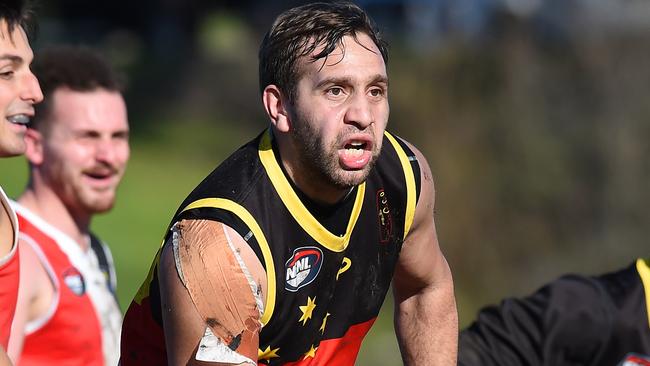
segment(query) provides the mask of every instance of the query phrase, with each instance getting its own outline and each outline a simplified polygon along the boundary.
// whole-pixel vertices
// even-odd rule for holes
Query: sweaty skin
[[[260,329],[260,312],[249,280],[235,254],[222,225],[218,222],[206,220],[182,220],[174,227],[174,253],[179,274],[199,314],[215,336],[216,336],[233,351],[252,360],[257,360],[257,347]]]

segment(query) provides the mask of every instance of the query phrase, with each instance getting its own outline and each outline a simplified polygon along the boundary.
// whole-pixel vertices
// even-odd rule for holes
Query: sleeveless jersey
[[[23,348],[18,365],[22,366],[51,364],[62,365],[117,365],[119,358],[119,342],[121,315],[115,296],[115,273],[109,248],[91,234],[91,248],[85,251],[71,238],[26,208],[14,203],[20,225],[20,238],[34,249],[43,266],[54,284],[56,290],[52,304],[44,316],[26,324],[26,334]]]
[[[402,141],[386,132],[380,156],[365,182],[355,188],[351,212],[341,216],[347,230],[341,235],[335,235],[322,225],[303,204],[283,172],[268,130],[251,142],[239,149],[209,175],[186,199],[172,221],[183,219],[210,219],[225,223],[237,231],[254,251],[266,271],[268,288],[263,312],[258,354],[258,365],[353,365],[362,341],[375,320],[389,287],[402,244],[412,222],[419,190],[420,171],[415,158]],[[161,329],[160,295],[157,277],[158,255],[148,277],[124,317],[121,366],[165,364],[164,336]]]
[[[8,211],[11,224],[14,229],[12,248],[8,254],[0,259],[0,344],[4,350],[7,350],[11,327],[16,307],[18,293],[20,272],[19,259],[19,254],[17,242],[17,220],[14,212],[10,205],[7,197],[0,186],[0,205],[4,206],[0,208]]]

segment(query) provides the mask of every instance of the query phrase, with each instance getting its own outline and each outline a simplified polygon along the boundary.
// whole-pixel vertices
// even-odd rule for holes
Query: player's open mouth
[[[93,173],[86,173],[86,177],[87,176],[93,179],[99,179],[97,180],[105,179],[111,177],[112,174],[106,173],[107,174]]]
[[[357,156],[357,157],[361,156],[368,145],[366,142],[354,141],[345,145],[344,148],[346,150],[346,154],[350,156]]]
[[[30,123],[31,121],[31,116],[30,116],[26,114],[13,114],[15,115],[8,116],[6,119],[11,123],[21,125],[26,125]]]
[[[341,166],[345,169],[354,170],[363,169],[371,159],[372,155],[372,140],[364,137],[362,138],[356,138],[348,140],[339,151],[339,159]]]
[[[88,184],[96,188],[104,189],[109,187],[113,187],[117,178],[117,172],[112,169],[108,170],[87,171],[83,173],[87,180]]]

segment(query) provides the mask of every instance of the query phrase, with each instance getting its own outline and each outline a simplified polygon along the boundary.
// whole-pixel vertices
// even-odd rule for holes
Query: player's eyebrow
[[[316,86],[318,88],[331,84],[337,84],[348,85],[352,83],[352,79],[349,77],[329,77],[320,81]]]
[[[335,84],[348,85],[353,84],[353,79],[350,77],[344,76],[342,77],[332,77],[326,78],[322,80],[318,83],[316,87],[319,88],[325,85]],[[376,74],[371,80],[370,84],[376,84],[381,83],[388,84],[388,79],[385,75]]]
[[[11,54],[0,54],[0,61],[4,60],[8,60],[12,62],[12,63],[19,64],[23,63],[23,58],[19,56]]]

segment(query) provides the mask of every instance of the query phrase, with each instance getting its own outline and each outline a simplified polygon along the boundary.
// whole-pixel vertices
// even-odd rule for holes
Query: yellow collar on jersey
[[[293,189],[279,166],[272,148],[271,137],[271,132],[269,128],[260,141],[259,150],[260,159],[272,183],[284,204],[296,221],[309,235],[326,248],[335,252],[340,252],[344,251],[349,243],[350,237],[361,211],[364,197],[366,184],[362,182],[358,187],[355,200],[344,236],[338,236],[332,233],[323,226],[309,211],[301,201]]]

